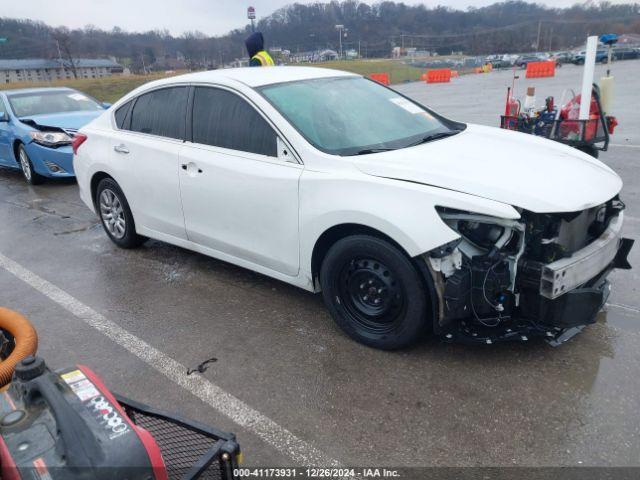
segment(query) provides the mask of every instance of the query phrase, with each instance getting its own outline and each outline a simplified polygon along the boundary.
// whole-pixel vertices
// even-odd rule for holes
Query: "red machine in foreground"
[[[0,392],[0,477],[4,480],[52,480],[105,479],[152,480],[210,478],[232,480],[241,453],[234,435],[170,414],[161,412],[144,405],[111,393],[98,376],[86,366],[75,366],[51,372],[42,358],[30,356],[17,360],[12,354],[35,349],[36,342],[29,338],[30,344],[25,347],[25,331],[29,335],[29,325],[24,317],[0,308],[0,328],[15,346],[9,354],[2,348],[3,365],[17,361],[11,383]],[[6,322],[7,317],[16,321]]]
[[[512,130],[544,137],[576,148],[597,158],[600,151],[607,151],[609,143],[610,136],[614,131],[617,121],[614,116],[605,116],[601,105],[599,88],[594,83],[588,120],[579,120],[578,114],[581,98],[581,94],[575,95],[559,108],[555,105],[553,97],[547,97],[544,108],[538,109],[526,109],[521,107],[520,103],[511,96],[511,89],[508,90],[505,114],[501,116],[501,128]]]

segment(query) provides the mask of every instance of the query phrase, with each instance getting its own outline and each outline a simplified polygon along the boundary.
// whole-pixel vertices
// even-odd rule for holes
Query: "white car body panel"
[[[623,182],[605,165],[575,150],[550,141],[476,125],[457,135],[411,148],[356,157],[331,156],[314,148],[252,87],[279,82],[354,74],[306,67],[275,67],[262,69],[234,69],[197,73],[156,81],[136,89],[114,105],[110,110],[80,130],[89,137],[73,160],[82,199],[92,210],[91,179],[100,172],[110,175],[120,184],[130,204],[138,233],[224,260],[309,290],[316,290],[312,269],[312,252],[320,236],[335,225],[356,224],[372,228],[394,239],[412,258],[460,237],[446,225],[436,213],[436,205],[509,219],[521,217],[514,206],[538,212],[574,211],[601,203],[617,195]],[[112,113],[128,100],[151,89],[177,84],[223,86],[247,98],[272,124],[300,163],[206,146],[121,131],[116,129]],[[146,175],[147,169],[153,170],[155,159],[140,159],[140,168],[131,168],[138,156],[133,143],[144,141],[134,137],[144,137],[158,150],[164,149],[161,162],[165,168]],[[112,154],[114,146],[124,142],[130,148],[130,155]],[[193,163],[186,172],[179,165]],[[152,183],[157,182],[165,187],[155,190]],[[231,155],[235,162],[224,166]],[[207,173],[198,175],[198,167]]]
[[[299,268],[298,239],[298,185],[303,166],[265,156],[202,145],[187,143],[180,152],[180,163],[187,165],[187,170],[180,169],[180,185],[184,216],[188,239],[193,242],[263,266],[291,276],[297,276]]]
[[[622,182],[618,175],[602,163],[587,154],[562,144],[531,135],[478,125],[468,125],[466,130],[452,137],[395,152],[387,152],[359,157],[353,161],[360,170],[371,175],[412,181],[454,190],[506,203],[538,213],[565,212],[580,211],[600,204],[612,198],[621,190]]]
[[[118,137],[112,139],[110,149],[113,163],[121,173],[118,181],[135,213],[135,223],[151,230],[161,232],[180,238],[186,239],[185,223],[180,200],[180,189],[178,173],[179,154],[183,146],[183,141],[130,132],[118,132]],[[128,154],[117,153],[114,148],[120,145],[125,145],[129,152]]]

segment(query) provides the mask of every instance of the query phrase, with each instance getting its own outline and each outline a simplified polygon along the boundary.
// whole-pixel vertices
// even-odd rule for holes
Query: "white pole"
[[[598,36],[590,36],[587,40],[587,45],[586,49],[581,94],[581,100],[579,114],[579,120],[588,120],[589,116],[592,92],[592,87],[594,75]]]

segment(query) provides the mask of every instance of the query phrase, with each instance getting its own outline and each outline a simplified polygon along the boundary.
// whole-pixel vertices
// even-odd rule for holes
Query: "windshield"
[[[102,106],[89,96],[73,90],[55,91],[46,91],[27,93],[12,94],[8,95],[12,110],[17,117],[26,117],[38,115],[70,112],[103,110]]]
[[[373,153],[378,151],[404,148],[438,136],[455,132],[445,123],[423,107],[372,81],[359,77],[340,77],[299,81],[265,86],[259,90],[289,122],[312,144],[321,151],[337,155],[351,155]]]

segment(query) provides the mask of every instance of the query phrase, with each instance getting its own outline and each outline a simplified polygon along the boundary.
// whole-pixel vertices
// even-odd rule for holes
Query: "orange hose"
[[[15,338],[15,347],[9,356],[4,360],[0,362],[0,389],[11,382],[13,373],[16,365],[24,358],[30,355],[34,355],[37,350],[38,339],[36,331],[32,324],[23,316],[18,313],[8,309],[0,307],[0,329],[7,331]]]

